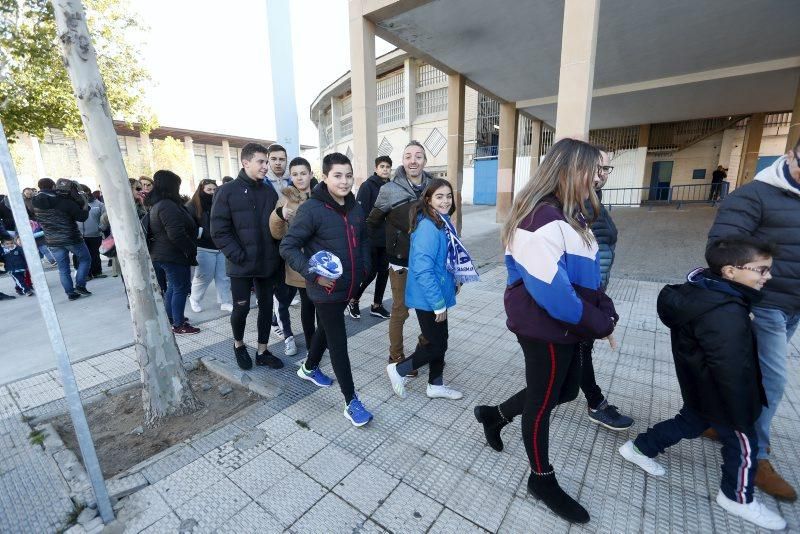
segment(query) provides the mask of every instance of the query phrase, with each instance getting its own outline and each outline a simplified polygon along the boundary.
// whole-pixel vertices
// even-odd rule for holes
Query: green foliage
[[[8,136],[13,139],[15,133],[26,132],[41,137],[47,127],[59,128],[69,135],[76,135],[83,129],[67,71],[63,65],[58,44],[52,6],[48,0],[0,0],[0,116]],[[89,28],[98,57],[98,65],[107,89],[107,94],[115,119],[144,124],[146,130],[155,127],[155,120],[143,100],[143,87],[150,79],[135,41],[145,29],[140,21],[132,15],[128,0],[84,0]]]
[[[32,445],[38,445],[43,446],[45,438],[48,437],[46,433],[40,430],[35,430],[30,432],[29,436],[29,440]]]

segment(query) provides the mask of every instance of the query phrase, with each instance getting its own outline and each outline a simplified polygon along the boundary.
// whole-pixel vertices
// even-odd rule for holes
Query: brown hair
[[[434,178],[425,189],[419,199],[411,209],[409,215],[410,226],[409,233],[413,233],[416,229],[419,217],[421,215],[428,218],[435,224],[437,228],[442,228],[444,224],[439,214],[430,204],[431,199],[437,190],[443,187],[447,187],[454,196],[453,188],[449,181],[439,178]],[[447,215],[451,215],[456,212],[455,203],[455,197]]]
[[[197,218],[200,219],[203,213],[201,200],[200,193],[203,192],[205,186],[211,184],[217,185],[216,181],[212,179],[204,179],[200,181],[200,182],[196,190],[191,198],[189,202],[192,206]]]

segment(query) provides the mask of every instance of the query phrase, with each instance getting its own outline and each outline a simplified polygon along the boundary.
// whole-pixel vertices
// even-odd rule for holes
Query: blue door
[[[673,166],[673,161],[654,161],[652,165],[649,200],[669,200],[669,190]]]
[[[496,157],[479,158],[474,161],[474,188],[473,203],[481,205],[495,205],[497,194],[497,181],[498,161]]]
[[[756,174],[762,170],[772,165],[780,156],[763,156],[759,157],[757,161]]]

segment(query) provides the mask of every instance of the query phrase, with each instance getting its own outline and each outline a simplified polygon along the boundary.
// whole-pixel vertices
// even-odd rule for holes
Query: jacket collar
[[[328,190],[327,185],[323,181],[312,191],[311,198],[318,200],[326,205],[342,214],[346,214],[352,210],[356,203],[355,197],[351,191],[345,198],[345,204],[341,205],[334,199]]]
[[[420,196],[411,183],[405,172],[405,168],[401,165],[396,170],[394,180],[391,181],[418,199]],[[423,170],[422,173],[421,190],[424,190],[429,184],[432,179],[430,174]]]
[[[259,180],[254,180],[249,177],[246,173],[244,169],[241,169],[235,181],[242,187],[250,187],[259,188],[263,186],[263,181]]]
[[[713,273],[709,269],[703,268],[699,268],[690,272],[687,276],[687,281],[694,286],[700,287],[742,299],[748,304],[756,304],[763,298],[763,294],[757,290],[741,284],[723,278]]]

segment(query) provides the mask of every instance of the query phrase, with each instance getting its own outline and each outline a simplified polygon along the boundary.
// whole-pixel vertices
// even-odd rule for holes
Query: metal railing
[[[715,205],[728,195],[730,184],[724,181],[718,184],[707,183],[670,186],[659,186],[635,188],[625,188],[603,189],[602,194],[602,204],[609,208],[616,206],[639,206],[676,205],[678,210],[685,204],[698,204],[703,203]]]

